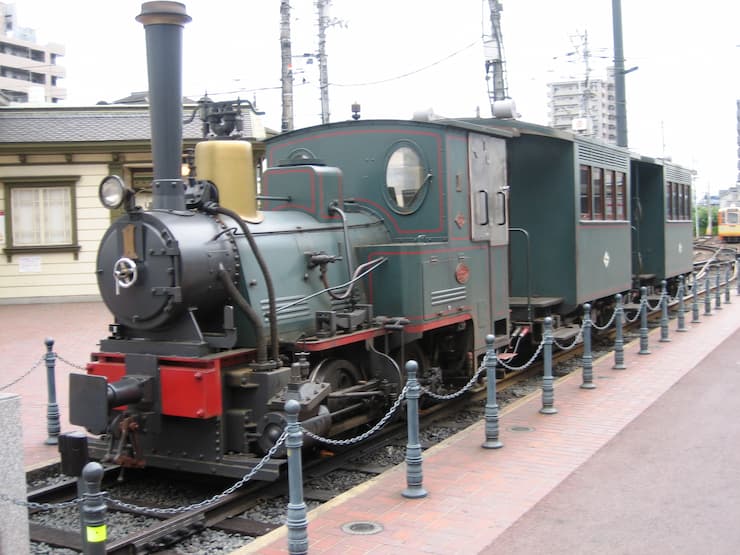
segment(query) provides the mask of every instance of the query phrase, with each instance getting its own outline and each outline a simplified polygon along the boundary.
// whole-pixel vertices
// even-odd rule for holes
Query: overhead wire
[[[420,68],[392,77],[379,80],[359,83],[346,84],[340,83],[330,83],[330,85],[338,87],[355,87],[376,85],[402,79],[421,72],[438,65],[467,50],[479,43],[479,39],[476,40],[462,48],[438,60]]]

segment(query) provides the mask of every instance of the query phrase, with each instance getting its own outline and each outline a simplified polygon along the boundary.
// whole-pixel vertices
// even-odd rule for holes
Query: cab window
[[[386,165],[386,190],[388,199],[392,208],[401,213],[409,213],[414,211],[426,194],[426,183],[431,176],[425,169],[421,156],[415,147],[409,144],[402,144],[396,146],[389,156]]]

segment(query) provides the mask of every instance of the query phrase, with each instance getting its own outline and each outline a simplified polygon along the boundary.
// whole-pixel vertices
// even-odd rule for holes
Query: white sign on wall
[[[21,273],[40,273],[42,269],[41,258],[40,256],[22,256],[18,257],[19,271]]]

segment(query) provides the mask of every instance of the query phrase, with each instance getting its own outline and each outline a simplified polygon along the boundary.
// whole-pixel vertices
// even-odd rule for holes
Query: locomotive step
[[[533,308],[546,308],[555,306],[560,304],[564,301],[562,297],[532,297],[528,299],[527,297],[509,297],[509,306],[513,308],[520,307],[527,307],[530,303]]]
[[[554,329],[552,334],[554,339],[560,341],[566,341],[571,339],[577,336],[581,330],[580,326],[565,326]]]

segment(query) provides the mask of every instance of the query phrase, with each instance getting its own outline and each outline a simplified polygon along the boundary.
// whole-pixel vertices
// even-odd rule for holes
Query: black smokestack
[[[182,128],[183,113],[182,104],[182,28],[192,19],[186,13],[184,4],[170,1],[154,1],[142,3],[142,13],[135,19],[144,25],[146,35],[152,151],[154,169],[153,196],[153,209],[185,210],[184,185],[181,178]]]

